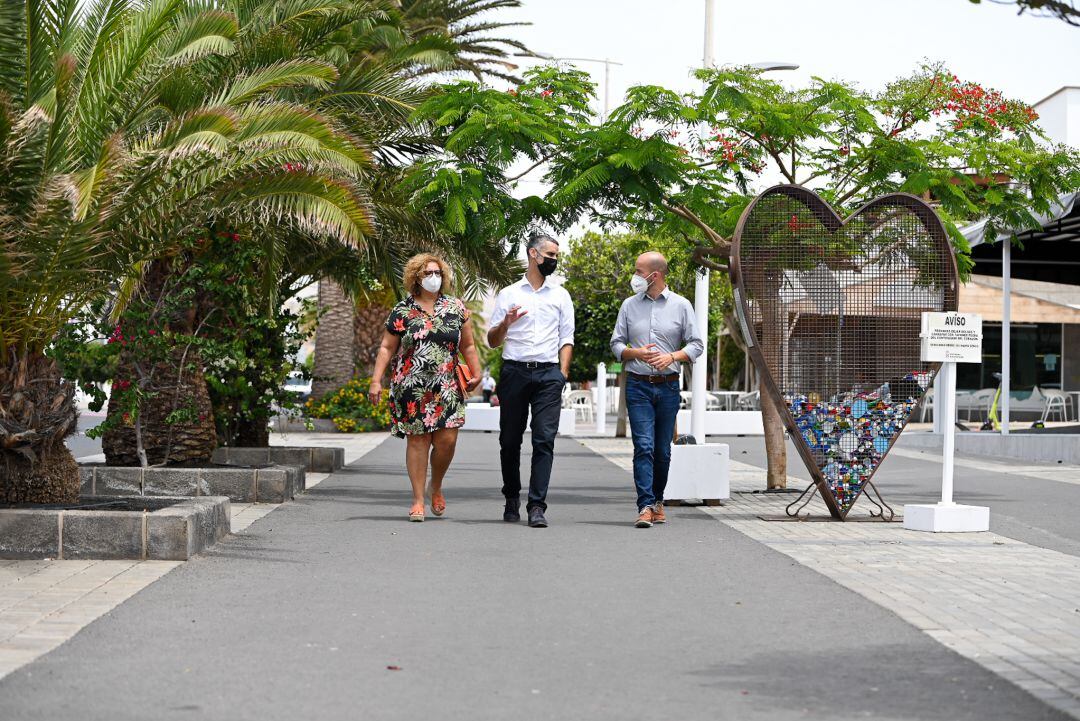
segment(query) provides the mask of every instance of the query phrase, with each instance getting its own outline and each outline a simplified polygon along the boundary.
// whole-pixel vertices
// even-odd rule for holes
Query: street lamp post
[[[602,118],[602,122],[606,120],[609,112],[610,104],[610,80],[611,66],[620,66],[624,64],[608,59],[577,57],[564,57],[542,52],[534,52],[529,55],[548,60],[556,60],[572,62],[585,62],[600,63],[604,65],[604,85]]]
[[[691,434],[698,443],[705,443],[707,398],[706,394],[707,344],[706,348],[693,364],[691,414]],[[695,297],[694,302],[696,323],[704,341],[708,339],[708,318],[710,271],[703,267],[698,270],[695,285]],[[705,0],[705,17],[703,59],[704,68],[714,67],[714,28],[715,0]],[[750,67],[764,71],[797,69],[799,65],[791,62],[775,61],[751,63]]]

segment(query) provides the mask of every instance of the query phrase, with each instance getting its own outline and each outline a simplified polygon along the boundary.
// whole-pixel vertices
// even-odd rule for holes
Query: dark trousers
[[[672,439],[681,399],[678,380],[676,375],[671,382],[652,384],[629,376],[626,383],[626,402],[634,449],[633,468],[639,511],[658,502],[663,502],[670,464]]]
[[[492,390],[482,390],[483,398],[483,403],[490,403],[493,392]]]
[[[566,380],[557,366],[529,368],[504,362],[499,380],[500,420],[500,455],[503,484],[502,492],[507,500],[518,500],[521,492],[520,451],[530,409],[532,413],[532,457],[527,509],[537,507],[546,510],[546,499],[553,459],[554,443],[559,424],[562,390]]]

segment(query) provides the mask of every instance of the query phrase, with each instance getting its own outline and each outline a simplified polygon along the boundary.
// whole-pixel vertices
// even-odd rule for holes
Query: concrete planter
[[[254,466],[271,464],[282,465],[301,466],[308,472],[331,473],[341,469],[344,465],[344,447],[318,447],[314,446],[298,447],[274,446],[267,448],[220,447],[214,451],[212,462],[216,464],[236,466]]]
[[[218,496],[191,498],[136,498],[99,496],[82,500],[96,505],[114,503],[127,510],[0,508],[0,559],[29,559],[186,560],[217,542],[231,531],[229,499]]]
[[[283,433],[304,433],[308,432],[331,433],[340,433],[331,419],[302,419],[282,417],[278,417],[273,422],[272,428],[274,432]],[[308,423],[312,425],[308,429]]]
[[[291,465],[276,465],[260,467],[244,467],[226,466],[187,468],[161,468],[113,467],[97,464],[80,465],[82,481],[81,494],[88,497],[121,495],[128,496],[224,496],[234,502],[249,503],[282,503],[291,499],[306,488],[304,467]]]

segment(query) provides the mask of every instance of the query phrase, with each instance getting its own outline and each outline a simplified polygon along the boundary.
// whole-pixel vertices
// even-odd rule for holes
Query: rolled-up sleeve
[[[559,331],[559,346],[560,348],[566,345],[574,345],[575,324],[574,309],[573,303],[569,293],[564,290],[562,303],[560,312]]]
[[[683,346],[682,350],[692,362],[702,355],[704,348],[704,343],[700,332],[697,326],[696,318],[693,307],[688,301],[683,304],[682,319],[682,326],[684,330]]]
[[[629,342],[629,334],[626,307],[628,303],[624,301],[619,310],[615,326],[610,341],[610,347],[612,352],[616,359],[621,362],[623,360],[622,356]]]
[[[502,289],[496,296],[493,311],[487,323],[489,329],[501,324],[507,314],[508,308],[507,298],[508,294],[508,289]]]

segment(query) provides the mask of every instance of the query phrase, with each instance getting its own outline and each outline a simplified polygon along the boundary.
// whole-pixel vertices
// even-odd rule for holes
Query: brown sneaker
[[[651,507],[646,507],[640,511],[640,512],[635,525],[636,528],[647,528],[652,527],[654,515]]]
[[[664,512],[663,502],[658,502],[652,507],[653,515],[652,522],[657,524],[666,523],[666,516]]]

